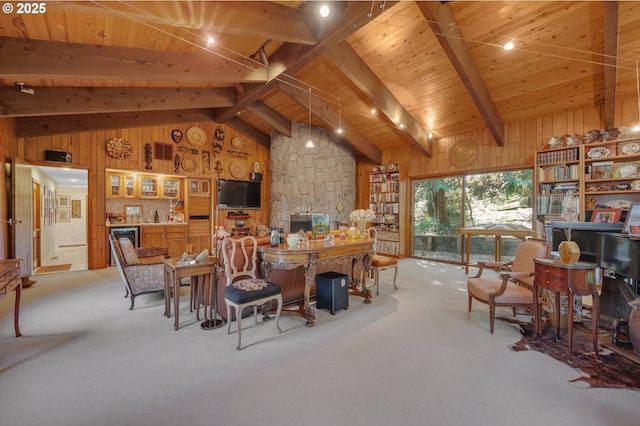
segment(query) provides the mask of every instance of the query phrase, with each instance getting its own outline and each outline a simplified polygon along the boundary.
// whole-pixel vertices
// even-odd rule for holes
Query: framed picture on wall
[[[61,195],[57,197],[57,207],[62,208],[69,208],[70,206],[70,196],[68,195]]]
[[[81,200],[72,200],[71,203],[71,218],[81,218]]]
[[[57,213],[56,217],[57,221],[62,222],[69,222],[70,220],[70,209],[65,209],[59,208],[58,210],[57,208]]]

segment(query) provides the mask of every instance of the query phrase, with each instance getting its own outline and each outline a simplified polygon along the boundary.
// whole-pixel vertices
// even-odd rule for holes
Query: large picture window
[[[463,263],[463,241],[454,230],[461,227],[501,223],[516,224],[532,228],[532,169],[504,172],[473,174],[441,178],[412,180],[412,236],[412,256],[456,263]],[[494,259],[494,237],[474,237],[471,246],[471,262]],[[513,257],[519,239],[504,238],[502,246],[503,261]]]

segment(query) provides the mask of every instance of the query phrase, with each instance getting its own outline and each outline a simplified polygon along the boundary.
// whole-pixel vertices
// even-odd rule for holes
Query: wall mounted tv
[[[261,209],[261,181],[246,181],[236,180],[218,179],[218,207],[224,209]]]

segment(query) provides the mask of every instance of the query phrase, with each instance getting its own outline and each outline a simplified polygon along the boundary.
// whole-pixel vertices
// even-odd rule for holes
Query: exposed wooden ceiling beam
[[[270,135],[266,134],[248,123],[237,117],[234,117],[225,124],[239,132],[249,137],[254,140],[258,143],[268,148],[270,147]]]
[[[454,67],[483,118],[496,142],[500,146],[504,146],[504,124],[491,97],[488,89],[464,41],[451,10],[447,4],[434,1],[417,1],[416,3]]]
[[[213,53],[203,50],[197,53],[177,53],[142,49],[53,42],[0,37],[0,49],[2,56],[0,63],[0,78],[10,78],[25,79],[29,78],[52,79],[153,81],[208,82],[214,81],[218,83],[258,82],[267,82],[267,69],[250,63],[253,68],[247,68]]]
[[[333,129],[338,128],[339,122],[339,117],[335,110],[331,109],[327,104],[317,97],[312,95],[310,100],[308,94],[287,84],[279,84],[278,88],[305,109],[309,107],[309,101],[311,104],[311,110],[314,116],[321,120],[328,128]],[[358,152],[368,159],[377,164],[382,163],[382,154],[379,148],[378,148],[354,128],[344,121],[341,123],[344,133],[339,137],[344,140]]]
[[[169,2],[165,1],[155,2],[140,1],[128,2],[95,2],[55,1],[47,3],[48,8],[73,11],[82,13],[131,18],[137,21],[199,30],[216,34],[223,33],[246,37],[250,37],[311,45],[317,42],[310,28],[306,24],[306,11],[271,2],[213,1]]]
[[[11,116],[16,117],[79,114],[127,112],[132,111],[155,111],[221,107],[234,105],[236,91],[232,88],[133,88],[129,87],[115,88],[53,87],[40,87],[31,87],[34,91],[33,95],[21,93],[19,87],[0,87],[0,116]]]
[[[327,54],[341,70],[373,103],[383,113],[394,123],[402,123],[404,128],[399,129],[407,138],[430,157],[432,156],[432,147],[427,135],[420,125],[402,105],[348,43],[343,41],[339,43],[332,49]]]
[[[605,94],[604,111],[605,115],[604,120],[605,128],[614,127],[617,74],[617,66],[619,22],[619,8],[618,1],[608,1],[604,3],[604,51],[605,65],[604,69],[605,81]]]
[[[193,110],[140,112],[88,114],[60,116],[22,117],[16,119],[16,133],[18,137],[29,137],[89,131],[97,129],[110,129],[134,127],[161,125],[168,123],[183,123],[213,120],[213,109],[194,109]]]
[[[289,137],[291,136],[291,121],[277,112],[261,101],[257,101],[247,107],[248,110],[265,121],[280,133]]]
[[[285,72],[289,75],[294,75],[310,63],[312,58],[317,58],[369,22],[376,16],[398,3],[399,2],[385,2],[385,9],[373,8],[373,16],[368,16],[372,9],[369,2],[356,1],[348,3],[340,19],[337,19],[323,29],[323,34],[316,45],[312,47],[289,43],[283,44],[269,59],[269,83],[249,88],[238,94],[235,107],[216,109],[216,121],[225,122],[242,110],[268,93],[273,87],[273,81]]]

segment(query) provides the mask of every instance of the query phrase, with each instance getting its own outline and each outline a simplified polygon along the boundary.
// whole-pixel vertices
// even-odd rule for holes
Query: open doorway
[[[33,230],[33,275],[88,269],[87,208],[88,180],[88,171],[83,169],[72,169],[65,167],[55,167],[33,166],[32,171],[32,180],[39,185],[39,196],[34,192],[32,205],[39,205],[39,210],[34,207]]]

